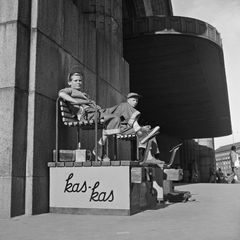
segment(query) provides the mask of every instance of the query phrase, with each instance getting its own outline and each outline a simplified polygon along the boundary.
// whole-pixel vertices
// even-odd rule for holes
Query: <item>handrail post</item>
[[[77,149],[81,149],[80,135],[80,128],[81,127],[77,126]]]
[[[58,140],[59,136],[59,131],[58,127],[59,127],[58,125],[59,121],[58,116],[59,118],[59,101],[60,97],[58,97],[56,101],[56,130],[55,145],[55,162],[58,162],[59,158],[59,138]]]
[[[95,127],[94,125],[95,129],[94,127],[95,133],[95,161],[98,161],[98,144],[97,139],[98,141],[97,137],[98,139],[98,131],[97,133],[98,129],[98,118],[97,114],[98,114],[97,110],[97,106],[95,104],[94,108],[95,107],[94,117]]]
[[[117,141],[117,135],[115,134],[113,135],[114,143],[114,160],[117,161],[118,157]]]

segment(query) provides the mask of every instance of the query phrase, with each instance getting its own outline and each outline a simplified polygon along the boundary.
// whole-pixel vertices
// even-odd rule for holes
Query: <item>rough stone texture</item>
[[[48,37],[56,42],[56,43],[61,44],[63,43],[63,26],[64,22],[63,13],[63,2],[67,2],[69,1],[59,0],[50,0],[52,1],[46,0],[41,0],[43,1],[39,1],[38,10],[38,29],[42,32]]]
[[[0,18],[0,23],[8,22],[9,21],[13,21],[18,19],[18,0],[10,0],[6,1],[4,0],[0,0],[1,11]]]
[[[84,53],[84,57],[83,62],[85,66],[95,71],[96,67],[96,31],[92,25],[86,17],[84,17],[83,21],[84,27],[83,31],[84,37],[84,50],[83,48]]]
[[[12,163],[10,160],[12,159],[12,144],[13,138],[12,134],[13,130],[13,116],[14,94],[14,89],[8,88],[4,89],[0,89],[0,120],[1,120],[0,129],[1,134],[0,137],[0,148],[1,152],[0,171],[0,176],[3,177],[7,177],[11,175]]]
[[[24,213],[25,185],[25,176],[26,146],[26,129],[27,97],[26,93],[20,90],[12,88],[7,88],[3,89],[0,89],[1,93],[0,95],[1,97],[1,108],[0,117],[1,121],[0,128],[1,136],[0,140],[1,150],[0,173],[0,178],[12,179],[12,184],[8,187],[9,194],[4,194],[7,190],[7,185],[0,187],[4,191],[0,193],[1,202],[9,202],[9,210],[0,211],[0,216],[4,218],[19,215]],[[8,211],[10,215],[6,216],[5,212]],[[2,182],[0,185],[6,183]]]
[[[7,218],[11,217],[11,188],[12,184],[11,179],[12,163],[11,161],[12,157],[12,153],[13,143],[12,145],[13,137],[13,114],[14,94],[14,90],[9,88],[10,89],[2,89],[1,87],[0,92],[0,134],[0,153],[1,151],[0,160],[0,218]]]
[[[10,218],[11,216],[11,189],[12,181],[11,177],[8,177],[0,175],[0,211],[0,219],[6,218]]]
[[[64,70],[66,71],[69,64],[68,59],[64,58],[64,52],[59,49],[55,43],[50,40],[40,33],[38,33],[37,49],[36,64],[37,64],[36,69],[36,78],[35,82],[36,88],[37,93],[38,93],[52,99],[56,99],[57,95],[57,90],[61,82],[64,82]],[[64,85],[62,83],[61,87]]]
[[[28,74],[29,52],[29,31],[28,27],[29,21],[28,15],[30,9],[29,0],[19,1],[10,1],[0,1],[1,8],[0,21],[0,90],[1,94],[0,107],[0,142],[1,147],[0,176],[1,180],[0,187],[0,202],[4,205],[0,207],[0,217],[7,218],[19,215],[24,214],[25,210],[24,206],[25,200],[26,144],[27,116],[27,102]]]
[[[121,83],[120,89],[121,91],[124,95],[125,97],[129,92],[129,87],[130,89],[129,82],[130,82],[129,79],[129,66],[127,62],[122,58],[121,57],[120,64],[120,69],[119,74],[120,72],[119,80],[122,84]]]
[[[80,21],[79,16],[79,11],[75,5],[73,5],[72,1],[64,1],[63,5],[64,13],[64,18],[63,37],[63,47],[73,56],[77,58],[78,58],[78,52],[79,54],[78,47],[79,47],[78,42],[79,37],[82,33],[79,30],[80,25],[83,29],[82,25],[82,21]],[[76,41],[77,38],[77,43]]]
[[[55,119],[52,114],[55,113],[55,102],[49,99],[44,96],[36,94],[35,105],[35,122],[34,131],[35,135],[34,144],[34,155],[33,170],[34,176],[46,176],[48,172],[46,168],[47,162],[51,161],[52,157],[52,151],[55,146]]]
[[[18,21],[27,26],[30,26],[31,18],[30,20],[31,8],[32,0],[21,0],[20,2],[19,0],[18,16]],[[17,1],[18,1],[18,0],[14,0]],[[12,6],[11,7],[12,9]]]
[[[29,17],[31,2],[31,0],[20,0],[22,1],[16,0],[10,0],[6,1],[4,0],[0,0],[1,11],[0,18],[0,23],[4,23],[12,21],[21,21],[21,23],[28,25],[29,25],[30,20]]]
[[[26,167],[26,145],[27,119],[27,103],[28,97],[26,93],[26,92],[16,89],[15,92],[15,100],[14,113],[13,144],[12,166],[12,176],[17,177],[25,177]]]
[[[46,176],[40,177],[33,177],[33,194],[32,192],[33,198],[33,210],[32,214],[38,214],[45,213],[49,211],[49,204],[48,206],[49,198],[49,178],[48,173]]]
[[[25,176],[18,177],[12,176],[12,181],[11,202],[11,217],[25,214]]]
[[[29,76],[29,67],[28,69],[29,63],[29,46],[30,42],[29,38],[30,36],[29,29],[25,25],[19,24],[18,25],[17,29],[18,33],[17,36],[17,40],[16,65],[15,88],[16,87],[25,91],[25,94],[27,90],[28,92]]]
[[[7,24],[1,24],[0,27],[0,59],[1,57],[0,66],[0,88],[8,87],[12,87],[15,86],[15,72],[16,58],[17,38],[17,24],[15,23],[9,23]]]

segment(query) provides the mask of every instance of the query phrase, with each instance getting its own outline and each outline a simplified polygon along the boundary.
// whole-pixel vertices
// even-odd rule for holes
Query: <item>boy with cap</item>
[[[139,150],[140,160],[142,160],[146,147],[147,143],[151,138],[152,140],[151,152],[156,156],[159,155],[159,151],[155,137],[159,132],[160,127],[158,126],[152,129],[149,125],[141,127],[138,122],[138,118],[140,117],[140,113],[137,109],[136,111],[136,106],[138,105],[139,99],[142,96],[136,93],[129,93],[127,96],[127,101],[120,104],[111,108],[109,108],[110,112],[120,117],[121,121],[121,133],[119,134],[125,135],[132,134],[136,134],[139,139],[139,144],[138,146]],[[155,161],[153,156],[149,152],[149,156],[148,160],[152,159]]]
[[[127,134],[136,133],[139,138],[141,144],[145,144],[150,139],[157,134],[160,128],[159,125],[152,129],[150,126],[145,126],[141,127],[138,122],[141,113],[135,108],[137,106],[139,99],[141,96],[139,94],[135,93],[129,93],[127,96],[127,101],[119,104],[110,108],[106,109],[107,112],[115,115],[120,117],[121,121],[121,134]]]

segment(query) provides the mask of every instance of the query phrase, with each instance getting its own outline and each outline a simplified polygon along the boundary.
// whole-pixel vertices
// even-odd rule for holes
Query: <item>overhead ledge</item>
[[[153,125],[160,124],[162,133],[178,136],[186,139],[216,137],[228,135],[232,133],[224,60],[221,38],[217,30],[212,26],[202,21],[195,19],[183,17],[149,17],[129,20],[124,22],[124,58],[130,63],[130,85],[131,91],[138,92],[145,97],[140,103],[140,110],[144,112],[145,119]]]
[[[183,34],[192,36],[196,36],[205,38],[221,46],[222,44],[221,38],[219,32],[211,25],[207,23],[197,19],[185,17],[174,16],[168,17],[153,16],[151,17],[147,17],[131,19],[124,20],[124,38],[128,39],[134,37],[144,34]]]

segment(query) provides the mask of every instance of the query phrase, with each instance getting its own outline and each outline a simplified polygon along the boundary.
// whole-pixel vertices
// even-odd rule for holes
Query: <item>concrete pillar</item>
[[[29,48],[29,28],[30,0],[0,0],[0,89],[0,218],[9,218],[15,216],[21,215],[25,213],[25,177],[26,155],[27,118],[28,78]]]
[[[214,169],[216,164],[214,150],[214,139],[212,138],[209,138],[205,139],[198,139],[197,141],[199,145],[199,163],[200,181],[203,182],[209,182],[210,176],[210,169],[212,168]]]

